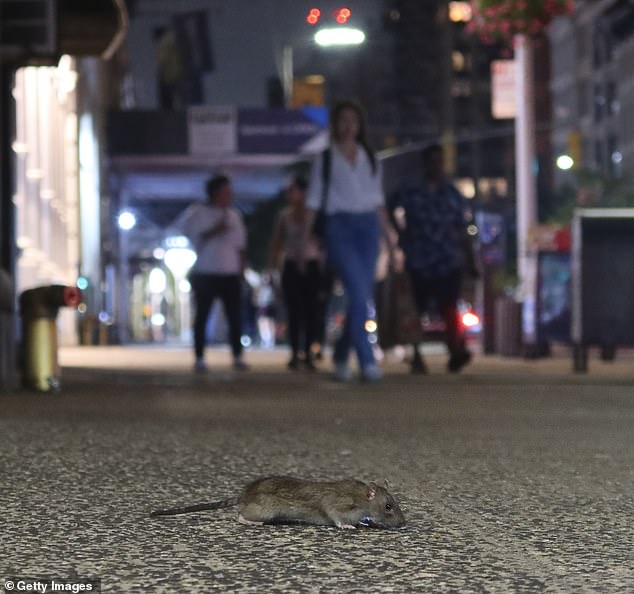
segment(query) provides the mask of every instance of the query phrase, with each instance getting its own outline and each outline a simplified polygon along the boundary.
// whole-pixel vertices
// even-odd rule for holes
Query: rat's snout
[[[405,526],[406,522],[402,511],[396,502],[392,499],[386,503],[378,525],[385,528],[399,528]]]
[[[400,507],[396,501],[392,497],[391,506],[391,512],[390,519],[392,520],[391,525],[392,527],[399,528],[405,526],[406,522],[404,515]]]
[[[375,497],[371,498],[370,502],[372,523],[375,527],[386,528],[399,528],[405,525],[406,521],[400,507],[394,497],[384,488],[376,486]]]
[[[380,521],[374,521],[370,520],[363,525],[374,528],[389,529],[398,529],[406,527],[406,522],[402,514],[397,518],[392,518],[384,519]]]
[[[404,516],[402,512],[399,507],[396,507],[392,526],[396,528],[404,527],[406,525],[406,521]]]

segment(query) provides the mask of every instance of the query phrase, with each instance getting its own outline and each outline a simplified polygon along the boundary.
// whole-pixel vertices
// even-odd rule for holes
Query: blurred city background
[[[532,2],[543,13],[522,26],[498,16],[495,2],[409,0],[0,0],[0,267],[2,271],[0,385],[13,386],[20,331],[17,298],[24,290],[56,283],[81,289],[78,308],[61,308],[58,320],[61,345],[191,344],[190,286],[186,276],[196,254],[172,224],[188,205],[204,198],[204,183],[212,173],[227,173],[233,180],[236,204],[247,221],[249,239],[244,298],[244,345],[268,348],[285,341],[284,313],[278,306],[276,320],[258,319],[279,296],[264,273],[274,218],[284,203],[283,189],[291,173],[303,171],[328,142],[328,106],[337,98],[355,98],[367,109],[371,139],[384,165],[386,194],[418,172],[420,148],[440,141],[454,182],[470,203],[471,233],[477,238],[482,276],[465,294],[465,320],[483,352],[515,356],[547,356],[553,344],[598,345],[605,360],[634,342],[633,190],[634,129],[634,4],[629,0]],[[208,336],[212,343],[226,340],[221,310],[212,315]],[[345,44],[315,34],[324,30],[350,32]],[[331,324],[336,332],[338,302],[334,298]],[[582,244],[596,257],[588,263],[581,254]]]

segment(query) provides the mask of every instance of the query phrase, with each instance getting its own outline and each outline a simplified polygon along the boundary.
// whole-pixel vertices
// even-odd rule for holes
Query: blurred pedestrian
[[[289,341],[291,349],[291,357],[288,363],[288,369],[296,370],[303,366],[311,371],[315,369],[312,354],[312,349],[318,330],[319,297],[322,284],[323,259],[319,239],[313,234],[305,235],[307,216],[306,202],[307,182],[303,176],[295,176],[286,190],[288,206],[280,212],[276,222],[271,243],[269,261],[271,267],[277,267],[281,264],[281,285],[287,313]]]
[[[166,27],[159,27],[154,32],[154,38],[156,49],[159,108],[167,110],[174,110],[183,108],[183,99],[182,92],[184,75],[182,58],[174,30]]]
[[[316,300],[317,304],[315,318],[315,331],[314,340],[312,348],[313,360],[318,361],[323,360],[325,347],[328,340],[330,305],[332,294],[336,278],[331,266],[324,260],[322,263],[320,278],[320,283]]]
[[[204,356],[207,321],[212,304],[218,298],[222,301],[229,329],[229,335],[234,370],[247,370],[242,357],[242,279],[245,261],[246,231],[240,212],[232,206],[233,195],[230,178],[217,174],[206,183],[207,203],[196,203],[188,208],[177,224],[192,243],[197,254],[197,259],[189,275],[195,302],[194,336],[195,370],[206,371]]]
[[[448,371],[457,372],[470,362],[472,356],[466,346],[463,328],[459,318],[458,301],[461,293],[462,279],[465,271],[477,275],[474,254],[466,229],[464,198],[445,176],[443,148],[439,145],[431,145],[422,151],[422,179],[412,184],[405,185],[390,201],[390,212],[400,211],[396,221],[400,245],[405,255],[405,264],[411,280],[412,289],[418,312],[421,316],[429,312],[430,302],[435,301],[446,327],[446,341],[449,352]],[[416,345],[412,368],[413,372],[426,372],[425,364]]]
[[[272,349],[275,347],[276,335],[276,319],[277,315],[276,298],[272,279],[270,274],[266,272],[260,275],[260,281],[255,291],[255,298],[258,334],[259,335],[260,345],[263,349]]]
[[[352,376],[348,363],[350,348],[355,348],[362,380],[379,381],[383,374],[376,361],[366,328],[373,296],[374,277],[381,231],[388,237],[388,221],[385,210],[381,167],[367,140],[365,119],[361,107],[352,101],[343,101],[335,105],[331,113],[330,125],[331,141],[330,147],[315,159],[312,167],[307,201],[308,211],[307,222],[311,227],[319,212],[323,213],[323,232],[328,260],[343,284],[348,302],[344,329],[335,346],[333,358],[336,378],[347,382]]]

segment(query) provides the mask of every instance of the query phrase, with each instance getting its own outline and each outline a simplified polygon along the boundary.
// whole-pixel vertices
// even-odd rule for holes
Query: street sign
[[[495,119],[510,119],[516,117],[516,64],[514,60],[494,60],[491,64],[492,98],[492,114]]]
[[[188,107],[189,153],[193,155],[206,155],[233,154],[237,152],[237,111],[235,107],[229,106],[213,106],[203,105]]]
[[[238,149],[240,153],[248,154],[269,153],[285,154],[302,152],[302,147],[314,139],[327,128],[326,119],[328,114],[323,106],[293,110],[269,109],[243,109],[239,110],[238,135]]]

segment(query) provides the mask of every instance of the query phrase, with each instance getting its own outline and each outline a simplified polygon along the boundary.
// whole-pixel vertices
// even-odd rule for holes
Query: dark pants
[[[327,337],[328,311],[331,296],[335,280],[335,274],[332,268],[329,264],[324,264],[320,270],[320,280],[317,298],[316,313],[315,320],[316,320],[314,341],[319,344],[321,351],[325,345]]]
[[[465,342],[459,315],[458,304],[462,283],[462,270],[455,270],[444,276],[438,277],[425,277],[420,270],[409,269],[412,289],[417,309],[420,315],[428,313],[431,301],[434,301],[445,324],[447,336],[446,340],[449,351],[453,356],[465,350]]]
[[[316,261],[310,261],[306,263],[305,271],[301,272],[295,262],[288,260],[284,264],[282,275],[282,286],[288,318],[289,339],[293,357],[297,357],[300,351],[304,350],[308,361],[311,347],[316,338],[318,319],[318,303],[321,280],[320,264]],[[303,350],[301,345],[303,333]]]
[[[229,328],[230,344],[234,358],[238,358],[242,352],[241,334],[242,330],[242,316],[241,275],[222,275],[195,273],[190,276],[190,281],[195,298],[194,343],[195,354],[197,358],[202,358],[204,353],[207,321],[211,307],[216,298],[221,298]]]

